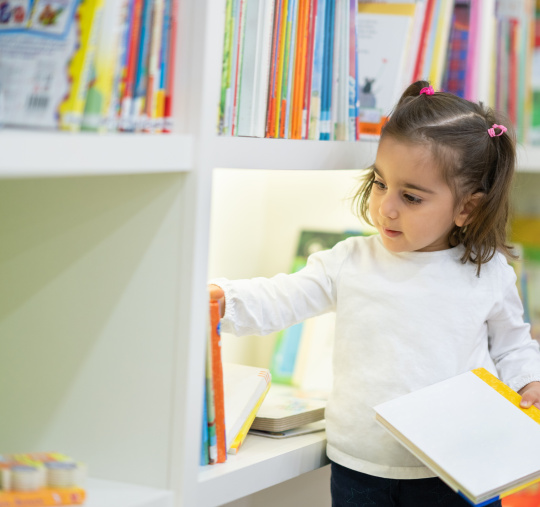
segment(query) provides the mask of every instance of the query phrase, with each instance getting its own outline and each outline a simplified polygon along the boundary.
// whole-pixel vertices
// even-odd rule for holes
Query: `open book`
[[[521,396],[505,385],[485,369],[479,368],[435,384],[374,407],[377,419],[392,435],[454,490],[475,505],[486,504],[515,492],[540,480],[540,410],[535,407],[524,409],[519,408]]]

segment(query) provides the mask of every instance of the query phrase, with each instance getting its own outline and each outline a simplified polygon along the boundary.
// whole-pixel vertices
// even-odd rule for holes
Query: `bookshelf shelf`
[[[190,171],[192,165],[192,141],[190,136],[172,135],[126,134],[113,134],[101,135],[90,133],[47,132],[8,129],[0,131],[0,144],[2,151],[0,162],[0,178],[72,176],[165,173]]]
[[[369,166],[374,161],[378,143],[374,142],[319,141],[249,138],[216,136],[214,143],[215,148],[212,163],[214,168],[252,169],[308,170],[323,169],[328,170],[335,169],[361,169]]]
[[[96,479],[89,479],[86,486],[87,492],[87,499],[85,503],[85,507],[173,507],[174,493],[170,491],[118,482],[108,481]]]
[[[325,453],[326,441],[325,431],[311,434],[279,440],[250,435],[246,439],[238,454],[234,456],[228,456],[227,463],[199,468],[197,503],[198,507],[214,507],[237,499],[319,468],[329,463]]]

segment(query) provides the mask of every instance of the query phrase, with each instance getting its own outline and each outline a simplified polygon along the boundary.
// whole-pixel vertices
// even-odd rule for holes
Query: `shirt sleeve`
[[[264,335],[283,329],[317,315],[325,313],[334,309],[336,300],[336,281],[347,250],[346,242],[341,242],[332,249],[312,254],[308,259],[306,267],[293,274],[279,274],[271,278],[257,278],[231,281],[225,278],[212,279],[209,283],[220,286],[225,292],[225,313],[221,322],[222,330],[240,336],[253,334]]]
[[[538,342],[532,339],[530,331],[530,325],[523,320],[523,307],[516,286],[516,275],[511,267],[506,262],[500,276],[501,298],[493,309],[488,320],[488,329],[490,352],[502,380],[515,391],[519,391],[523,387],[533,381],[540,381],[540,348]]]

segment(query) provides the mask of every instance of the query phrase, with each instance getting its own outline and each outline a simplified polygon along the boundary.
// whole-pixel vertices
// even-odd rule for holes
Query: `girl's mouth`
[[[383,227],[383,232],[386,236],[390,238],[394,238],[402,234],[402,232],[386,228]]]

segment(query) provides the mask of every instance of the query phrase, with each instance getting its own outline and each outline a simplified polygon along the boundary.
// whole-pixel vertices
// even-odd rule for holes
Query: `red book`
[[[123,80],[123,84],[121,100],[120,130],[130,130],[129,122],[131,117],[132,105],[137,64],[138,52],[141,28],[141,21],[143,6],[143,0],[134,0],[132,16],[130,22],[131,27],[128,48],[127,63]]]
[[[167,77],[165,85],[164,114],[164,122],[163,133],[169,133],[172,131],[172,118],[173,96],[174,87],[175,67],[176,43],[178,19],[178,8],[179,0],[172,0],[171,10],[170,33],[169,37],[167,71]]]
[[[224,395],[223,372],[221,351],[220,322],[220,314],[219,303],[214,300],[210,300],[210,307],[211,341],[212,367],[212,378],[214,395],[216,439],[217,443],[217,463],[225,463],[227,454],[226,443],[225,412],[224,405]]]
[[[427,0],[425,15],[422,26],[422,30],[420,40],[416,62],[413,77],[413,82],[422,79],[422,75],[429,34],[432,19],[436,0]]]

